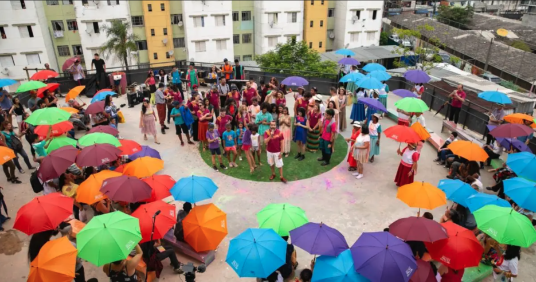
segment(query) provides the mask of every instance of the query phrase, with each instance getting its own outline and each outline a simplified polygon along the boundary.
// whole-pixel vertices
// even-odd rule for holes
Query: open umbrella
[[[446,204],[446,196],[444,192],[438,188],[430,184],[423,181],[424,182],[416,182],[409,184],[407,184],[399,188],[397,194],[397,198],[406,203],[409,207],[432,210],[438,207]]]
[[[116,129],[108,125],[102,125],[94,127],[87,132],[89,133],[104,133],[109,134],[113,136],[117,136],[119,133],[120,132]],[[120,142],[121,144],[121,141]]]
[[[404,242],[387,232],[364,232],[350,249],[356,271],[371,281],[384,282],[402,281],[407,282],[415,271],[417,266],[410,247]]]
[[[420,140],[426,140],[430,138],[431,137],[429,133],[420,123],[421,122],[416,122],[409,127],[414,130],[420,138]]]
[[[501,244],[508,244],[527,248],[535,242],[536,242],[536,231],[532,225],[531,221],[526,216],[519,213],[512,208],[501,207],[492,205],[488,205],[481,208],[473,213],[475,217],[478,228]]]
[[[184,219],[182,222],[183,226],[185,240],[196,252],[200,252],[212,250],[215,250],[227,234],[227,225],[226,214],[213,204],[209,204],[195,206]]]
[[[345,57],[347,58],[344,58],[338,61],[339,64],[350,65],[359,65],[360,63],[360,62],[353,58]]]
[[[497,91],[485,91],[478,94],[478,97],[484,100],[495,103],[500,104],[512,104],[512,102],[510,98],[504,93]]]
[[[91,101],[91,103],[93,103],[99,101],[104,101],[106,97],[106,96],[110,95],[111,96],[117,95],[118,94],[112,91],[103,91],[105,92],[101,92],[94,95]]]
[[[391,78],[391,75],[384,71],[377,70],[377,71],[368,72],[367,77],[371,77],[376,79],[380,81],[385,81]]]
[[[171,176],[167,175],[154,175],[141,180],[146,183],[150,186],[152,190],[151,193],[151,197],[147,200],[150,202],[161,200],[171,195],[170,190],[176,182]]]
[[[466,200],[469,197],[478,193],[477,191],[472,188],[469,184],[457,179],[456,180],[448,179],[441,179],[438,184],[438,188],[445,192],[447,199],[448,199],[465,207],[467,207]]]
[[[509,168],[516,173],[517,176],[525,178],[536,182],[536,157],[534,154],[526,152],[521,152],[519,153],[514,153],[508,155],[506,163]]]
[[[108,197],[101,192],[100,191],[103,182],[107,179],[123,175],[121,173],[108,170],[103,170],[99,172],[92,174],[83,182],[79,186],[77,190],[76,201],[82,203],[86,204],[91,205]]]
[[[136,177],[128,176],[122,175],[124,176],[120,176],[106,179],[102,184],[100,191],[108,196],[111,200],[116,201],[121,201],[131,203],[139,202],[143,200],[148,199],[151,195],[151,187],[146,183],[142,181]]]
[[[39,88],[37,92],[37,96],[40,98],[44,98],[44,92],[48,90],[49,91],[53,92],[54,91],[58,88],[59,88],[60,84],[58,83],[47,83],[45,87]]]
[[[386,136],[386,137],[394,140],[401,143],[403,142],[406,143],[416,143],[420,141],[421,139],[419,135],[410,127],[401,125],[394,125],[384,130],[383,132]]]
[[[453,142],[446,147],[451,150],[454,154],[466,159],[470,161],[484,162],[488,159],[488,155],[480,145],[469,141],[462,140],[458,140]]]
[[[130,253],[142,238],[138,219],[118,211],[93,217],[86,227],[79,232],[77,236],[77,242],[78,256],[83,259],[88,261],[97,266],[102,266],[102,265],[127,258]]]
[[[420,70],[409,70],[404,73],[404,77],[407,78],[405,79],[414,83],[428,83],[431,79],[429,75],[424,71]]]
[[[121,150],[114,146],[107,144],[96,144],[94,145],[88,146],[82,149],[76,160],[77,165],[81,167],[90,166],[100,166],[117,160],[120,156]]]
[[[153,220],[154,222],[154,232],[151,240],[158,240],[164,238],[165,234],[176,224],[175,211],[175,206],[161,201],[156,201],[147,204],[143,204],[132,213],[132,216],[138,219],[142,238],[141,243],[150,241],[153,228]]]
[[[141,157],[125,165],[123,170],[123,174],[130,176],[135,176],[139,178],[149,177],[153,175],[164,167],[164,161],[155,158],[149,157]]]
[[[79,57],[77,56],[73,57],[72,57],[66,60],[62,66],[62,71],[66,71],[68,69],[73,65],[76,60],[79,60]]]
[[[387,110],[383,104],[380,101],[373,98],[359,98],[358,101],[372,108],[379,110],[383,112],[387,112]]]
[[[129,159],[134,160],[141,157],[150,157],[154,158],[161,159],[160,153],[156,150],[152,148],[149,146],[143,145],[142,147],[141,145],[141,150],[131,155],[129,155]]]
[[[532,128],[536,128],[536,124],[534,121],[535,118],[533,116],[525,114],[519,113],[513,113],[515,114],[506,115],[504,118],[504,120],[510,123],[520,124],[524,124],[524,121],[529,121],[533,123],[530,125]]]
[[[50,70],[42,70],[37,72],[30,77],[31,80],[48,80],[46,79],[57,77],[59,74],[57,72]]]
[[[423,100],[417,98],[407,97],[395,102],[395,107],[409,113],[418,113],[416,112],[422,113],[429,110],[429,108]]]
[[[410,97],[415,98],[418,96],[409,90],[403,89],[397,89],[392,91],[395,95],[396,95],[403,98]]]
[[[437,282],[436,277],[432,268],[429,262],[419,259],[416,260],[417,265],[417,269],[413,274],[409,281],[412,282]]]
[[[66,136],[60,136],[52,139],[46,149],[47,154],[49,154],[55,150],[66,146],[70,146],[74,148],[76,148],[76,144],[77,144],[76,140]]]
[[[495,137],[500,137],[511,138],[523,136],[527,136],[535,132],[534,131],[534,130],[528,126],[520,124],[503,124],[496,127],[488,133],[491,135]]]
[[[438,222],[422,217],[409,217],[405,218],[402,218],[392,223],[389,227],[389,232],[395,236],[402,239],[406,241],[412,241],[433,242],[444,239],[448,238],[445,228],[441,226]]]
[[[383,65],[376,63],[369,63],[363,67],[363,70],[367,72],[378,71],[386,71],[386,69]]]
[[[339,55],[350,56],[355,56],[355,52],[352,51],[348,49],[343,49],[345,48],[337,50],[336,49],[335,54]]]
[[[532,150],[523,142],[517,139],[513,138],[504,138],[498,137],[496,139],[503,148],[511,149],[515,148],[516,149],[520,152],[527,152],[532,153]]]
[[[447,231],[449,238],[431,243],[425,242],[425,245],[432,258],[453,269],[458,270],[470,267],[478,266],[483,252],[483,248],[472,231],[451,222],[447,222],[441,224]]]
[[[81,92],[85,89],[85,86],[77,86],[73,88],[66,94],[65,101],[67,102],[72,99],[74,99],[78,96],[79,96]]]
[[[104,88],[106,89],[102,89],[96,92],[95,95],[105,92],[112,92],[112,89]]]
[[[85,113],[86,114],[95,114],[100,113],[105,111],[105,108],[104,101],[100,101],[98,102],[92,103],[86,108]]]
[[[39,109],[33,112],[25,121],[29,124],[36,126],[41,125],[53,125],[57,123],[69,120],[71,114],[65,111],[55,107],[48,107],[50,108]]]
[[[370,77],[365,77],[356,82],[357,87],[363,88],[366,89],[382,89],[383,87],[383,85],[378,79]]]
[[[16,84],[17,82],[16,80],[5,78],[0,78],[0,88],[1,88],[12,85]]]
[[[288,86],[296,86],[300,87],[301,86],[305,86],[309,84],[309,82],[305,79],[301,77],[297,76],[291,76],[286,78],[280,83]]]
[[[15,158],[16,157],[14,151],[11,149],[5,146],[0,146],[0,165],[2,165],[9,161],[10,160]]]
[[[323,223],[314,223],[310,222],[290,231],[289,233],[292,240],[292,244],[301,248],[311,254],[316,255],[337,256],[349,248],[349,247],[343,235],[335,229],[330,227]]]
[[[71,114],[76,114],[80,111],[76,109],[71,107],[61,107],[59,108],[70,113]]]
[[[478,193],[468,197],[465,201],[465,202],[471,213],[472,213],[485,206],[490,205],[494,205],[504,207],[511,207],[511,204],[507,201],[495,195],[482,193]]]
[[[289,236],[289,232],[294,229],[299,227],[305,224],[310,221],[306,217],[304,210],[298,207],[288,204],[270,204],[257,213],[257,220],[259,224],[259,228],[271,228],[275,230],[279,235],[284,236]]]
[[[17,214],[13,228],[23,232],[28,235],[31,235],[40,232],[55,229],[57,226],[71,215],[73,211],[73,199],[60,193],[53,193],[41,196],[36,197],[26,204],[21,207],[17,212]]]
[[[50,126],[51,125],[39,125],[35,127],[34,132],[36,134],[41,137],[46,137],[50,128],[51,127],[52,127],[51,136],[54,137],[63,135],[64,133],[69,131],[73,129],[73,124],[69,121],[63,121]]]
[[[504,188],[504,193],[510,198],[519,206],[524,209],[531,211],[536,211],[536,183],[519,177],[503,180]]]
[[[197,176],[192,175],[192,176],[182,178],[174,184],[170,191],[173,196],[175,200],[188,202],[192,203],[196,203],[206,199],[210,199],[214,194],[218,188],[214,182],[210,178]]]
[[[286,262],[286,255],[287,243],[276,233],[271,229],[255,229],[249,228],[230,241],[229,247],[226,258],[227,264],[237,273],[239,277],[257,277],[266,278]]]
[[[358,72],[352,72],[348,74],[347,74],[340,79],[339,82],[345,83],[350,82],[354,82],[354,83],[358,81],[366,76]]]
[[[356,272],[351,252],[348,248],[343,252],[337,256],[329,256],[323,255],[317,258],[315,264],[311,282],[368,282],[370,281]]]
[[[45,157],[42,160],[38,170],[38,176],[41,181],[47,181],[58,177],[66,171],[75,161],[76,157],[78,153],[78,149],[70,146],[66,146],[53,151]]]
[[[30,264],[30,271],[27,282],[72,282],[75,276],[75,271],[77,251],[66,236],[46,242],[41,248],[37,256]]]
[[[96,144],[109,144],[120,148],[121,144],[117,138],[109,134],[99,132],[95,132],[95,133],[86,134],[78,140],[78,143],[82,146],[90,146]]]
[[[141,145],[134,141],[132,140],[122,139],[118,141],[120,141],[121,145],[119,148],[122,152],[121,155],[130,155],[140,151],[141,149]]]
[[[32,90],[36,90],[40,88],[48,86],[44,83],[39,81],[29,81],[24,83],[23,83],[17,88],[16,93],[26,92]]]

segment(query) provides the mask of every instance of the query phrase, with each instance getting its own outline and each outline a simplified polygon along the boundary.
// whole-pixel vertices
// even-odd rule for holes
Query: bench
[[[174,229],[170,229],[166,234],[163,239],[167,244],[171,246],[177,251],[187,256],[203,263],[207,266],[215,259],[215,252],[213,251],[201,252],[197,252],[190,246],[186,243],[177,240],[174,235]]]
[[[479,145],[481,148],[484,144],[479,140],[470,135],[467,131],[460,127],[458,127],[452,122],[447,120],[443,120],[442,125],[441,132],[444,132],[445,128],[446,128],[452,132],[454,131],[458,133],[458,139],[463,140],[470,141],[474,143]]]
[[[439,150],[443,144],[444,142],[444,140],[438,135],[434,133],[432,133],[431,132],[430,137],[427,141],[437,150]]]
[[[486,265],[481,263],[476,267],[466,268],[462,279],[462,282],[477,282],[481,281],[485,279],[492,274],[493,269],[492,266]]]
[[[145,278],[147,267],[146,263],[142,260],[141,259],[136,267],[136,272],[138,277],[138,281],[145,281]],[[147,279],[148,282],[154,281],[155,278],[156,280],[156,272],[154,271],[150,271],[148,276]],[[127,260],[133,259],[132,258],[132,256],[128,255]]]

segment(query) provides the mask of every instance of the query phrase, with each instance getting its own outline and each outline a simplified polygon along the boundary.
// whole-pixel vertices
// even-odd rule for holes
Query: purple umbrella
[[[532,151],[526,144],[519,140],[510,138],[504,138],[498,137],[500,138],[496,138],[496,139],[503,148],[509,149],[512,147],[516,148],[518,151],[523,152],[527,152],[532,153]]]
[[[358,102],[360,102],[375,109],[385,112],[387,112],[387,110],[380,101],[373,98],[360,98],[359,97]]]
[[[38,170],[38,178],[42,181],[46,181],[55,178],[59,177],[69,167],[74,163],[78,153],[78,149],[74,147],[70,146],[66,146],[55,150],[45,157],[44,157]]]
[[[289,232],[290,234],[293,244],[314,255],[338,256],[342,252],[348,249],[349,247],[343,235],[338,231],[322,223],[314,223],[310,222]]]
[[[527,136],[534,132],[532,128],[523,124],[502,124],[491,130],[489,134],[497,138],[498,137],[511,138],[523,136]]]
[[[403,89],[398,89],[391,91],[396,95],[403,98],[410,97],[416,98],[417,96],[417,95],[409,90]]]
[[[152,189],[147,183],[135,177],[127,176],[124,175],[116,177],[110,178],[105,180],[101,186],[100,191],[105,194],[114,201],[122,201],[126,202],[131,203],[139,202],[150,198]]]
[[[410,279],[417,268],[416,261],[409,246],[405,243],[388,232],[364,232],[351,248],[352,257],[354,261],[354,265],[357,272],[371,281],[380,282],[406,282]]]
[[[405,78],[410,81],[414,83],[425,83],[429,82],[431,78],[425,72],[421,70],[408,70],[404,75]]]
[[[143,145],[141,150],[129,156],[129,159],[134,160],[138,158],[147,156],[150,157],[161,159],[161,157],[158,151],[148,146]]]
[[[352,65],[360,65],[360,62],[355,59],[351,58],[347,58],[349,57],[345,58],[344,58],[338,61],[339,64]]]
[[[288,86],[298,86],[298,87],[307,85],[309,84],[307,80],[301,77],[297,76],[291,76],[286,78],[280,83]]]

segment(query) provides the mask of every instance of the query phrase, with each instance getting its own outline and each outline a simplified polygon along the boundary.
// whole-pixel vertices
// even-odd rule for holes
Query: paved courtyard
[[[416,215],[417,209],[410,208],[396,198],[397,187],[392,183],[400,160],[396,153],[399,144],[383,136],[381,140],[381,154],[374,163],[365,165],[365,177],[357,181],[347,170],[346,160],[330,171],[312,178],[284,184],[278,181],[271,183],[260,183],[235,179],[213,171],[200,157],[196,146],[181,147],[173,130],[168,130],[166,135],[159,135],[160,145],[154,144],[152,138],[145,142],[138,128],[140,112],[140,106],[130,109],[125,106],[122,110],[128,123],[119,125],[120,134],[123,138],[135,140],[143,145],[148,145],[158,150],[165,162],[165,168],[159,174],[167,174],[177,179],[194,174],[212,178],[219,188],[211,201],[227,213],[228,227],[229,233],[218,248],[215,261],[210,265],[205,273],[197,275],[197,281],[223,282],[240,280],[235,273],[225,262],[225,258],[230,240],[249,227],[257,227],[255,214],[268,204],[285,202],[304,208],[310,221],[315,222],[322,222],[343,232],[350,247],[363,232],[380,231],[398,218]],[[12,219],[4,224],[5,232],[0,232],[0,265],[1,281],[25,281],[28,274],[27,248],[29,236],[12,229],[16,211],[35,196],[29,184],[29,172],[19,176],[24,183],[19,185],[7,184],[1,175],[4,196]],[[435,149],[427,143],[423,148],[415,181],[426,181],[435,184],[446,175],[446,169],[431,162],[435,157]],[[520,275],[516,281],[536,281],[534,246],[523,250],[519,270]],[[86,278],[96,277],[101,281],[108,281],[101,269],[85,262]],[[160,281],[181,281],[172,271],[167,260]],[[299,269],[309,265],[312,256],[297,248]],[[441,120],[426,112],[427,126],[436,131],[440,130]],[[441,207],[431,211],[438,220],[447,207]],[[383,130],[395,123],[385,118],[381,122]],[[484,173],[483,180],[486,187],[493,181],[488,173]],[[126,103],[126,98],[120,98],[113,101],[117,105]],[[341,133],[346,137],[350,135],[351,127]],[[24,141],[24,146],[29,154],[28,143]],[[188,258],[180,257],[181,262],[187,262]],[[347,150],[347,148],[334,148],[338,150]],[[245,281],[253,281],[253,279],[241,279]],[[347,108],[348,116],[351,108]],[[176,202],[179,207],[183,203]],[[90,99],[83,98],[87,103]],[[288,100],[294,100],[288,95]]]

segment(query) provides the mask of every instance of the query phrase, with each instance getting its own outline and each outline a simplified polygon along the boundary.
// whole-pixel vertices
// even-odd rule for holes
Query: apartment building
[[[145,32],[148,51],[148,55],[149,63],[157,68],[160,67],[173,65],[175,61],[174,55],[173,38],[171,20],[170,1],[164,0],[159,1],[142,1],[142,7],[145,23]]]
[[[254,1],[246,0],[244,1],[232,1],[233,36],[233,40],[234,58],[243,61],[252,61],[254,53],[254,40],[253,36],[254,32],[253,17],[254,5]]]
[[[335,10],[334,49],[347,48],[352,48],[368,46],[378,46],[381,28],[381,22],[384,4],[383,1],[336,1]]]
[[[304,40],[308,45],[310,49],[313,49],[319,52],[325,52],[326,48],[327,30],[328,6],[329,1],[319,0],[311,0],[309,1],[304,1],[304,11],[303,32]]]

